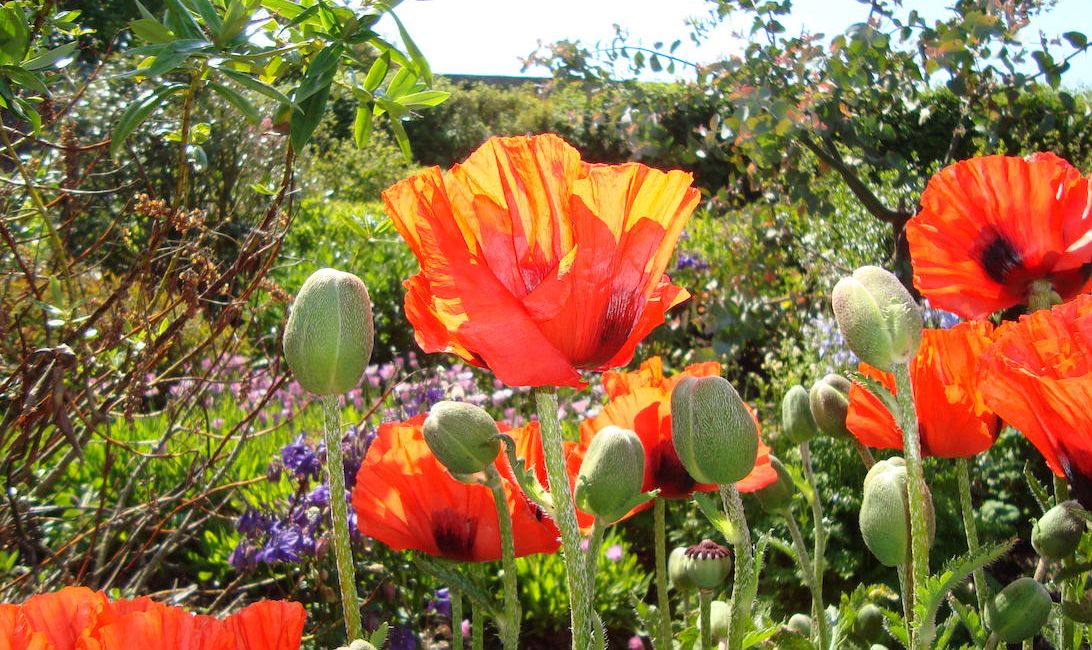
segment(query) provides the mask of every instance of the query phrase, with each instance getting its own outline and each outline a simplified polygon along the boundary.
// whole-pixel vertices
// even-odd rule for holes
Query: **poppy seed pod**
[[[859,515],[860,528],[866,545],[881,563],[890,567],[901,565],[908,560],[910,553],[910,517],[907,490],[908,480],[905,462],[900,456],[877,462],[867,473],[864,483],[863,497]],[[934,514],[931,496],[926,489],[926,515],[929,545],[931,545],[935,529]]]
[[[612,523],[623,517],[633,507],[642,487],[644,472],[644,449],[635,432],[614,426],[607,426],[594,435],[589,445],[579,470],[574,497],[578,508],[601,519],[607,523]]]
[[[373,325],[370,299],[365,284],[355,275],[327,268],[314,272],[302,285],[291,307],[284,331],[283,348],[287,362],[296,379],[305,390],[318,395],[341,394],[357,386],[371,356],[373,341]]]
[[[701,591],[713,591],[722,585],[732,568],[732,562],[729,550],[706,538],[699,544],[686,548],[684,565],[686,574]]]
[[[1085,520],[1074,511],[1081,506],[1075,499],[1053,506],[1034,524],[1031,539],[1033,547],[1039,555],[1052,560],[1060,560],[1068,557],[1076,551],[1086,527]]]
[[[726,602],[718,600],[713,600],[710,604],[710,629],[714,641],[718,643],[724,640],[728,637],[731,619],[731,610],[730,605]]]
[[[803,386],[795,385],[785,394],[782,404],[782,430],[789,439],[795,444],[800,444],[809,441],[818,435],[819,428],[812,414],[808,392]]]
[[[787,625],[791,630],[805,637],[810,637],[811,633],[811,617],[801,613],[796,613],[789,618]]]
[[[891,372],[895,364],[907,363],[914,357],[920,345],[923,320],[919,309],[907,290],[894,275],[882,268],[874,266],[865,266],[856,270],[852,276],[841,279],[835,286],[832,295],[832,306],[841,332],[851,350],[865,362],[884,371]]]
[[[834,438],[844,440],[853,438],[846,425],[846,419],[848,414],[850,403],[848,395],[852,384],[848,379],[836,374],[829,374],[813,384],[808,394],[811,413],[816,424],[822,432]]]
[[[497,425],[487,412],[477,406],[465,402],[441,401],[433,406],[422,427],[423,438],[436,458],[452,475],[468,475],[483,471],[496,459],[500,449]]]
[[[873,643],[879,641],[884,632],[883,624],[884,620],[884,616],[880,608],[871,603],[867,603],[860,608],[857,612],[852,627],[853,632],[861,639],[868,643]]]
[[[987,625],[1006,643],[1018,643],[1031,638],[1039,632],[1047,621],[1052,605],[1051,597],[1042,584],[1031,578],[1023,577],[1009,584],[997,594],[987,609]]]
[[[668,561],[668,575],[671,585],[676,591],[686,592],[696,591],[697,586],[689,576],[686,570],[686,552],[688,547],[677,547],[669,554]]]
[[[765,511],[787,516],[790,503],[797,490],[792,478],[780,460],[771,455],[770,462],[777,475],[777,479],[772,483],[753,492]]]
[[[685,376],[673,389],[671,397],[672,427],[672,440],[679,459],[689,474],[700,483],[732,484],[746,477],[754,466],[758,451],[759,432],[753,417],[736,391],[728,381],[718,376],[695,377]]]

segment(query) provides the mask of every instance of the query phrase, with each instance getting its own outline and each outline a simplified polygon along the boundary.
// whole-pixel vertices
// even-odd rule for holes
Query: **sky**
[[[713,4],[703,0],[551,0],[547,2],[523,0],[404,0],[395,10],[435,72],[453,74],[524,76],[545,76],[549,73],[542,67],[521,71],[521,60],[540,45],[564,39],[577,40],[589,48],[599,43],[608,44],[613,37],[615,23],[629,32],[631,43],[651,47],[657,40],[667,45],[677,39],[684,41],[674,55],[701,64],[741,52],[744,44],[730,32],[750,24],[744,17],[722,25],[709,40],[698,46],[691,42],[688,18],[707,18]],[[867,16],[868,7],[857,0],[796,0],[791,18],[781,21],[791,33],[806,29],[811,32],[838,33]],[[1036,42],[1040,32],[1051,38],[1070,30],[1082,31],[1092,39],[1092,0],[1058,0],[1056,8],[1034,20],[1024,33]],[[1067,85],[1092,87],[1092,56],[1085,52],[1072,61],[1072,68],[1062,76]],[[928,18],[944,18],[953,0],[904,0],[904,11],[913,8]],[[379,24],[379,31],[397,41],[397,32],[389,18]],[[659,75],[644,74],[641,79],[672,80],[666,73]]]

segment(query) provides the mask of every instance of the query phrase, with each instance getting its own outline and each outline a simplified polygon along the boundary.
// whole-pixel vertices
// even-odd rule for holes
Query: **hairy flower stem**
[[[349,642],[362,638],[361,618],[355,579],[355,571],[350,543],[346,502],[340,424],[339,395],[324,395],[323,400],[326,459],[325,467],[330,491],[331,514],[333,534],[332,539],[347,633]]]
[[[735,530],[736,540],[729,540],[735,549],[735,575],[729,613],[730,621],[727,646],[727,650],[741,650],[743,638],[749,621],[756,580],[753,549],[742,501],[735,484],[719,485],[722,501],[729,521]]]
[[[962,516],[969,552],[974,553],[979,549],[979,543],[974,515],[974,509],[971,494],[971,489],[969,469],[969,460],[965,458],[958,458],[957,463],[957,472]],[[980,614],[986,611],[986,604],[989,600],[988,585],[985,579],[984,571],[980,568],[973,571],[973,580]]]
[[[858,440],[854,438],[853,443],[866,468],[867,469],[871,469],[873,465],[875,465],[875,459],[869,448]]]
[[[922,464],[917,418],[908,364],[901,363],[894,366],[900,416],[899,421],[903,433],[904,453],[907,470],[911,537],[911,576],[913,583],[913,608],[924,599],[929,567],[929,547],[926,508],[927,493]],[[931,647],[935,629],[933,620],[915,620],[914,625],[916,647],[924,650]]]
[[[909,561],[904,564],[898,567],[897,571],[900,587],[900,599],[902,603],[905,627],[908,638],[907,648],[911,649],[915,648],[915,630],[913,624],[913,611],[912,607],[913,595],[913,585]]]
[[[791,507],[784,517],[789,529],[793,544],[797,552],[805,582],[811,592],[814,612],[817,620],[819,647],[824,650],[830,649],[830,628],[825,611],[821,589],[816,578],[815,568],[811,561],[807,548],[792,511]]]
[[[805,441],[800,444],[800,454],[804,473],[812,492],[811,506],[813,515],[814,543],[814,553],[813,557],[818,589],[822,590],[825,565],[826,534],[822,504],[819,493],[816,479],[814,474],[809,442]]]
[[[587,568],[589,579],[592,605],[594,610],[595,595],[596,591],[596,580],[598,568],[600,552],[604,533],[607,525],[601,518],[597,517],[593,521],[593,526],[588,539],[587,550]]]
[[[522,613],[518,593],[513,531],[511,516],[502,482],[495,465],[491,463],[485,470],[486,482],[492,493],[497,513],[501,539],[504,594],[504,614],[499,626],[502,643],[505,650],[518,650],[518,646]]]
[[[561,536],[563,558],[566,570],[566,584],[570,602],[573,650],[588,650],[602,647],[604,635],[595,631],[592,616],[590,581],[580,546],[581,537],[564,458],[562,428],[557,414],[558,404],[556,393],[553,388],[540,387],[534,390],[537,411],[539,419],[547,478],[554,506],[553,514]]]
[[[712,646],[711,613],[711,606],[713,591],[703,589],[699,591],[699,600],[700,606],[699,620],[702,650],[709,650]]]
[[[463,605],[461,592],[457,588],[449,587],[449,596],[451,604],[451,617],[450,621],[452,638],[451,645],[451,650],[463,650],[462,624],[463,616]]]
[[[654,537],[655,569],[658,609],[658,625],[657,638],[654,644],[657,650],[672,648],[672,637],[670,607],[668,595],[667,558],[666,545],[666,506],[665,499],[655,497],[653,506],[654,512]]]

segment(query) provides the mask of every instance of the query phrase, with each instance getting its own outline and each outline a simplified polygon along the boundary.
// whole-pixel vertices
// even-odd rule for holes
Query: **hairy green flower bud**
[[[1031,539],[1033,547],[1039,555],[1052,560],[1061,560],[1067,558],[1076,551],[1086,527],[1085,520],[1074,511],[1081,506],[1075,499],[1056,505],[1049,510],[1034,524]]]
[[[678,457],[689,474],[701,483],[732,484],[746,477],[752,470],[757,457],[759,436],[758,429],[746,405],[728,381],[718,376],[696,377],[686,376],[675,386],[671,397],[672,419],[672,438]]]
[[[732,562],[729,550],[706,538],[700,544],[689,547],[685,553],[686,561],[684,565],[686,573],[698,589],[705,591],[713,591],[722,585],[732,568]]]
[[[811,410],[808,392],[803,386],[795,385],[785,394],[782,404],[782,432],[795,444],[800,444],[814,438],[820,432]]]
[[[578,508],[601,519],[607,523],[614,523],[635,506],[641,491],[644,474],[644,448],[635,432],[614,426],[607,426],[595,434],[590,443],[579,470],[574,497]]]
[[[787,626],[791,630],[805,637],[811,637],[811,618],[807,615],[800,613],[795,613],[788,619]]]
[[[695,591],[698,587],[689,576],[686,565],[687,561],[686,554],[688,547],[677,547],[669,554],[668,561],[668,574],[671,585],[676,591],[685,592]]]
[[[726,602],[718,600],[713,600],[710,604],[710,623],[711,633],[715,643],[719,643],[728,637],[731,619],[731,610],[730,605]]]
[[[866,363],[885,371],[891,372],[895,364],[908,363],[916,353],[920,345],[923,320],[919,309],[907,290],[893,274],[875,265],[858,268],[852,275],[839,281],[832,292],[832,306],[841,332],[851,350]]]
[[[886,646],[878,643],[875,643],[870,646],[869,650],[888,650],[890,649]]]
[[[468,475],[483,471],[496,459],[500,449],[497,425],[487,412],[477,406],[465,402],[441,401],[433,406],[423,425],[423,436],[434,456],[454,475]]]
[[[860,528],[866,545],[881,563],[888,567],[898,566],[906,562],[910,555],[910,516],[907,490],[908,480],[905,462],[900,456],[877,462],[870,470],[865,477],[862,504],[859,515]],[[932,541],[935,527],[934,514],[931,496],[926,490],[926,514],[929,545]]]
[[[365,284],[355,275],[326,268],[315,271],[304,283],[293,302],[284,330],[283,347],[288,364],[296,379],[305,390],[318,395],[341,394],[357,386],[371,356],[373,341],[373,325],[370,299]]]
[[[997,594],[987,609],[987,625],[1006,643],[1019,643],[1036,635],[1047,622],[1052,604],[1051,597],[1042,584],[1031,578],[1023,577],[1009,584]]]
[[[772,483],[753,492],[763,508],[768,512],[787,516],[790,503],[797,490],[792,478],[780,460],[771,455],[770,458],[771,464],[777,475],[777,479]]]
[[[824,433],[834,438],[843,440],[852,439],[852,435],[846,426],[846,419],[849,407],[849,393],[851,382],[846,378],[836,374],[829,374],[814,383],[809,392],[809,402],[811,413],[818,428]]]
[[[375,646],[363,639],[356,639],[347,646],[342,646],[334,650],[376,650]]]
[[[861,639],[868,643],[873,643],[878,641],[882,636],[884,632],[883,624],[884,618],[883,614],[879,607],[871,603],[867,603],[860,608],[857,612],[852,627],[853,632]]]

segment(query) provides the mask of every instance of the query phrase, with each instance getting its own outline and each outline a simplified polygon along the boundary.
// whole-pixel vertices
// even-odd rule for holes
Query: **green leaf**
[[[1079,623],[1087,624],[1092,623],[1092,602],[1087,601],[1077,602],[1063,601],[1061,604],[1062,613],[1068,618]]]
[[[304,147],[322,119],[331,87],[327,85],[312,94],[299,104],[300,110],[292,113],[290,124],[290,141],[294,151],[298,154],[302,152]]]
[[[246,4],[240,0],[229,0],[225,14],[222,21],[222,27],[219,34],[219,38],[222,43],[230,41],[240,34],[250,21],[250,12]]]
[[[287,19],[292,20],[309,9],[304,7],[298,3],[287,0],[262,0],[261,5],[264,8]]]
[[[956,597],[949,597],[948,602],[953,611],[959,618],[972,637],[977,645],[982,646],[986,642],[989,632],[984,626],[979,613],[972,609],[965,606]]]
[[[393,78],[387,88],[385,95],[388,100],[397,100],[401,95],[406,93],[415,85],[416,79],[411,69],[407,67],[401,67]]]
[[[328,89],[336,72],[338,60],[343,46],[337,43],[333,43],[323,48],[315,57],[305,73],[299,85],[291,97],[297,102],[302,102],[322,89]]]
[[[369,92],[374,92],[382,82],[386,75],[389,69],[391,57],[389,52],[385,52],[377,59],[372,64],[361,86]]]
[[[406,108],[413,108],[434,106],[441,103],[450,97],[450,93],[441,91],[424,91],[401,96],[397,101]]]
[[[357,107],[354,120],[353,131],[354,141],[358,149],[362,149],[366,146],[372,131],[373,123],[372,108],[364,104],[362,104]]]
[[[860,385],[879,400],[883,406],[887,409],[896,423],[899,422],[899,409],[897,399],[887,387],[877,380],[865,374],[855,371],[847,372],[849,378]]]
[[[15,82],[18,86],[29,89],[47,96],[50,95],[48,88],[38,76],[19,67],[8,65],[2,65],[0,68],[0,73]]]
[[[171,95],[180,91],[186,87],[184,84],[175,83],[162,86],[152,93],[129,105],[122,114],[113,130],[111,137],[110,152],[112,156],[116,157],[124,142],[135,129],[141,124]]]
[[[21,98],[15,98],[12,104],[12,110],[15,115],[31,124],[33,134],[39,134],[41,130],[41,116],[30,104]]]
[[[295,103],[287,96],[272,86],[268,85],[249,75],[237,71],[222,67],[216,67],[214,68],[234,82],[244,87],[259,93],[276,101],[295,107]]]
[[[209,0],[189,0],[213,36],[219,40],[222,27],[222,22],[215,8]]]
[[[381,648],[386,642],[389,631],[389,624],[386,622],[382,622],[370,636],[369,643],[377,648]]]
[[[517,448],[514,440],[506,434],[501,433],[496,436],[502,443],[513,475],[523,492],[534,502],[548,511],[553,511],[553,503],[551,495],[539,482],[536,476],[527,468],[525,459],[517,457]]]
[[[9,63],[18,63],[22,60],[29,46],[29,30],[27,18],[19,7],[13,3],[8,3],[0,7],[0,64]]]
[[[918,592],[921,598],[915,609],[915,620],[934,621],[937,611],[949,592],[975,571],[984,567],[1010,551],[1016,540],[1014,538],[1003,542],[982,548],[951,560],[941,572],[928,578],[923,589]]]
[[[142,18],[136,20],[130,21],[129,26],[133,33],[141,39],[154,44],[167,44],[177,40],[176,37],[167,27],[157,20],[153,19]]]
[[[181,38],[190,39],[202,39],[206,36],[190,12],[181,4],[180,0],[164,0],[167,8],[166,21],[166,26],[175,34]]]
[[[72,42],[60,46],[42,53],[22,63],[21,67],[26,70],[33,71],[39,70],[47,68],[64,59],[72,56],[78,46],[77,42]]]
[[[721,507],[720,501],[711,495],[715,493],[694,492],[693,499],[704,515],[718,532],[722,534],[729,543],[734,544],[739,540],[739,533],[731,523]]]
[[[213,81],[208,81],[208,87],[221,96],[239,110],[250,123],[258,123],[260,120],[260,115],[254,106],[244,97],[234,90]]]
[[[1037,502],[1043,514],[1053,506],[1053,502],[1046,489],[1031,472],[1028,462],[1025,462],[1023,473],[1027,484],[1033,496]]]
[[[1073,47],[1079,49],[1083,49],[1087,47],[1088,43],[1087,37],[1084,33],[1075,31],[1062,33],[1062,37]]]
[[[427,85],[431,85],[432,81],[432,75],[431,70],[427,61],[411,38],[400,20],[392,10],[389,14],[396,23],[401,38],[408,54],[413,62],[413,66],[418,76],[424,79]]]

